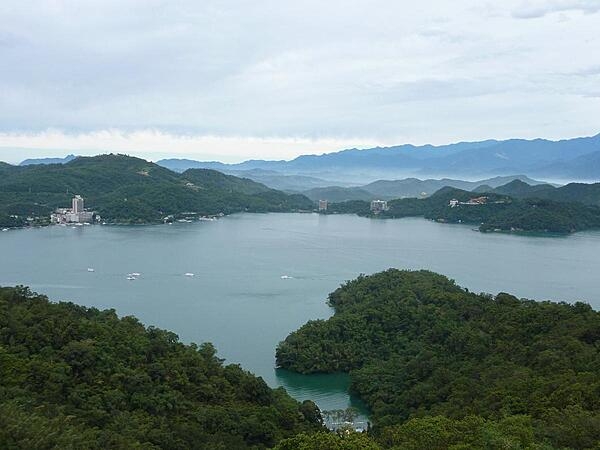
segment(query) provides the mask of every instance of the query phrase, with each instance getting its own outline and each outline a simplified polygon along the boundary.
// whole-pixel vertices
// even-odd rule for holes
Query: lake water
[[[313,214],[237,214],[213,222],[152,226],[128,226],[53,227],[0,232],[0,285],[24,284],[54,300],[68,300],[82,305],[116,309],[119,315],[134,315],[147,325],[154,325],[176,332],[184,342],[213,342],[220,356],[261,376],[272,386],[283,385],[297,399],[313,398],[323,409],[340,409],[352,404],[360,408],[360,404],[347,396],[348,377],[341,375],[304,376],[274,369],[274,353],[277,343],[308,320],[329,317],[333,312],[326,304],[327,294],[346,280],[392,267],[431,270],[447,275],[472,291],[496,293],[506,291],[521,297],[590,302],[596,310],[600,307],[600,232],[586,232],[564,237],[530,237],[502,234],[481,234],[464,225],[446,225],[420,219],[378,220],[341,215],[326,216]],[[125,278],[132,271],[142,275],[133,282]]]

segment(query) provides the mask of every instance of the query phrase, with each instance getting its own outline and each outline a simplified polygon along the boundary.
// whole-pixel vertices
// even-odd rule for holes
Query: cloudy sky
[[[394,1],[273,1],[45,0],[3,0],[0,4],[0,160],[15,162],[29,156],[80,154],[120,151],[153,159],[169,156],[234,161],[250,158],[287,159],[302,153],[320,153],[344,148],[405,143],[446,143],[464,140],[518,137],[563,138],[600,133],[600,0],[472,0],[404,2]]]

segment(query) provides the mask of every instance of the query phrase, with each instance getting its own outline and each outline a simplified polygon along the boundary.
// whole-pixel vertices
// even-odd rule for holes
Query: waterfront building
[[[82,196],[76,195],[72,200],[72,208],[57,208],[54,213],[51,214],[51,223],[59,224],[74,223],[92,223],[95,217],[95,213],[90,211],[85,211],[84,206],[84,200]]]
[[[328,207],[328,201],[326,200],[319,200],[318,205],[318,211],[327,211]]]
[[[83,213],[84,211],[84,199],[79,195],[75,195],[75,196],[72,200],[72,212],[75,214]]]
[[[389,210],[388,206],[387,201],[379,200],[373,200],[370,205],[370,209],[373,213],[378,214],[382,212]]]

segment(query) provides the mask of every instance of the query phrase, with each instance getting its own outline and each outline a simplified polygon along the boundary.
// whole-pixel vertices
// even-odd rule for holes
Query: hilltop
[[[55,208],[69,206],[73,194],[81,194],[86,200],[86,206],[98,212],[105,221],[120,223],[149,223],[161,221],[165,216],[191,212],[203,215],[226,214],[243,211],[262,212],[289,211],[312,208],[311,200],[301,195],[290,195],[274,190],[254,181],[223,174],[214,170],[192,169],[180,174],[139,158],[112,154],[93,157],[79,157],[65,164],[14,166],[4,165],[0,167],[3,175],[0,181],[0,214],[6,224],[10,215],[22,217],[33,216],[48,216]]]
[[[493,189],[485,188],[486,189],[478,188],[477,192],[488,192],[509,195],[516,198],[534,198],[545,199],[564,202],[578,202],[583,204],[600,206],[600,183],[587,184],[583,183],[571,183],[557,188],[551,185],[544,184],[533,186],[519,180],[515,180],[505,185]]]
[[[600,314],[584,303],[567,304],[519,299],[507,293],[492,295],[472,293],[445,277],[428,271],[402,271],[391,269],[384,272],[351,280],[329,295],[329,304],[336,310],[332,318],[308,322],[289,336],[277,347],[277,363],[281,367],[302,373],[350,372],[352,391],[363,399],[371,409],[375,427],[371,434],[383,448],[405,449],[492,448],[575,448],[596,448],[600,442],[600,406],[598,399],[600,360]]]

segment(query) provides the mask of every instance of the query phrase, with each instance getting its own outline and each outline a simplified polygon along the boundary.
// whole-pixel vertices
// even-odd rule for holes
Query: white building
[[[94,220],[94,212],[88,212],[84,210],[84,200],[82,196],[76,195],[72,200],[72,208],[57,208],[54,213],[51,214],[51,222],[56,224],[65,223],[92,223]]]
[[[326,200],[319,200],[318,205],[318,211],[327,211],[328,207],[328,201]]]
[[[370,205],[370,209],[373,213],[378,214],[382,212],[389,210],[388,206],[387,201],[379,200],[373,200]]]
[[[72,212],[75,214],[83,213],[84,211],[84,199],[79,195],[75,195],[75,196],[72,200]]]

